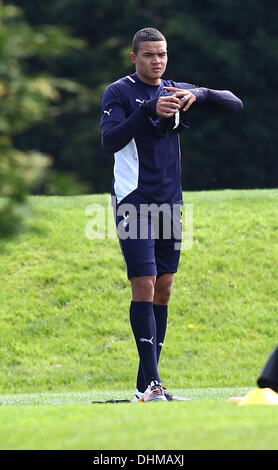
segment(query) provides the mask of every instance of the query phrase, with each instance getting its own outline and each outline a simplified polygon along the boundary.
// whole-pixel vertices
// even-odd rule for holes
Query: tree
[[[80,48],[83,43],[78,40],[70,38],[64,31],[57,27],[53,26],[38,29],[30,27],[24,20],[20,9],[12,5],[4,5],[1,1],[0,9],[0,145],[0,237],[14,232],[19,228],[25,213],[24,209],[29,191],[39,185],[51,163],[51,158],[35,149],[24,151],[15,148],[14,140],[18,134],[26,131],[36,124],[46,119],[57,106],[60,96],[59,88],[75,87],[75,83],[55,79],[48,71],[44,71],[40,68],[38,73],[30,73],[30,63],[35,57],[44,60],[60,57],[70,48]]]
[[[50,59],[47,65],[51,73],[76,80],[92,91],[92,98],[80,103],[74,96],[70,103],[67,96],[61,97],[64,109],[49,125],[41,125],[17,137],[17,145],[24,150],[32,140],[41,151],[53,154],[56,168],[60,171],[68,170],[89,181],[91,192],[110,191],[113,160],[101,147],[99,123],[100,101],[103,90],[109,83],[134,70],[129,58],[133,34],[142,27],[153,26],[161,30],[168,39],[169,61],[165,78],[171,78],[213,88],[230,89],[244,101],[244,112],[236,116],[227,117],[204,113],[195,113],[193,108],[188,114],[192,128],[182,135],[182,184],[184,189],[200,189],[270,187],[277,186],[278,168],[276,164],[276,150],[278,143],[276,109],[272,102],[278,68],[277,48],[278,4],[251,0],[242,1],[238,0],[208,0],[205,4],[200,0],[130,0],[106,1],[86,0],[51,0],[34,4],[34,0],[12,0],[16,4],[21,5],[30,24],[37,26],[47,23],[68,28],[72,35],[86,39],[86,46],[81,52],[73,50],[58,61]]]

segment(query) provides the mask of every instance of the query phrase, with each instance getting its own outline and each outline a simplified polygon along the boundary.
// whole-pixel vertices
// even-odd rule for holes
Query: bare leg
[[[160,276],[156,279],[153,303],[157,305],[168,305],[168,304],[170,297],[172,286],[174,274],[172,273],[167,273]]]

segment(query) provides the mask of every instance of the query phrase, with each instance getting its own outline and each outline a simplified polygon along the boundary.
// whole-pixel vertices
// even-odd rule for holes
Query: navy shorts
[[[126,266],[128,279],[134,277],[155,275],[159,276],[166,273],[173,273],[177,272],[180,256],[180,252],[182,233],[181,207],[177,205],[174,206],[164,205],[154,207],[140,204],[140,208],[130,208],[129,205],[124,204],[118,207],[115,217],[117,228],[117,232],[122,252]]]

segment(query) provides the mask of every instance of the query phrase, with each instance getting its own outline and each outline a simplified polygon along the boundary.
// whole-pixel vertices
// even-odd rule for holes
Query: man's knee
[[[152,302],[153,301],[156,277],[154,276],[141,276],[139,277],[135,277],[131,279],[132,295],[132,299],[135,301],[148,301]]]
[[[172,274],[165,274],[158,278],[157,279],[155,287],[154,298],[154,302],[155,304],[166,305],[168,304],[170,297],[172,288],[173,276]]]

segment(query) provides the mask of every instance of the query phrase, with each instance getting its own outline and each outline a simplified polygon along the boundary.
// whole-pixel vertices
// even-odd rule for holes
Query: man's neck
[[[161,81],[161,79],[159,78],[154,78],[154,79],[146,77],[143,75],[142,75],[136,71],[136,74],[139,79],[143,82],[149,85],[156,86],[160,85]]]

